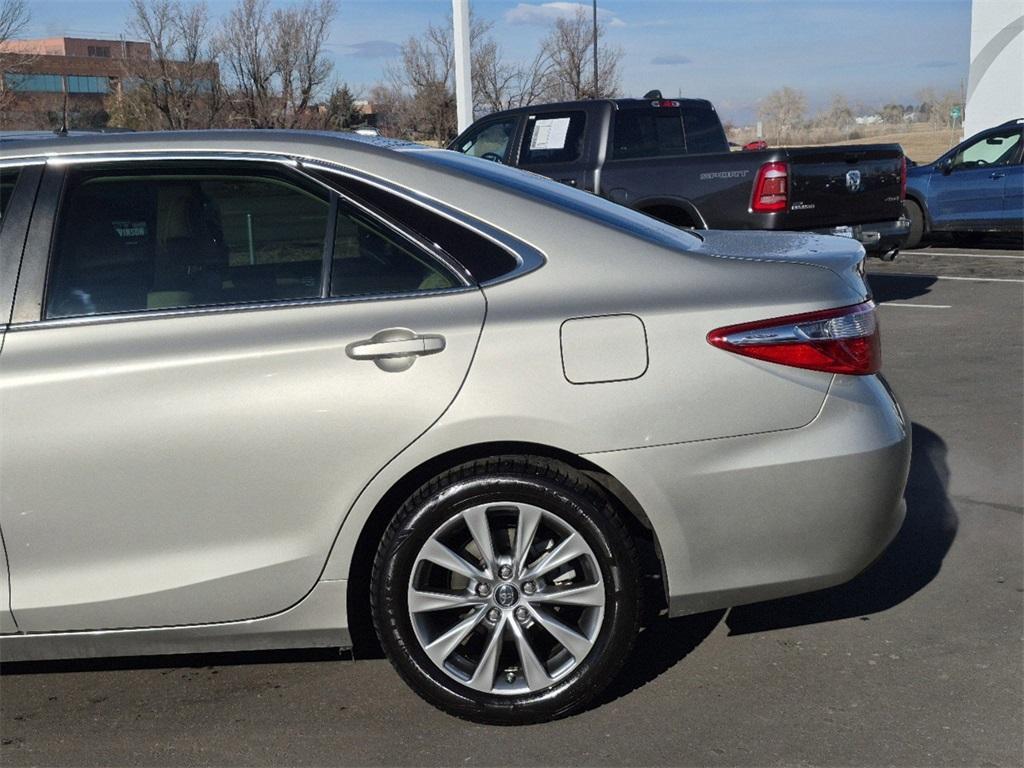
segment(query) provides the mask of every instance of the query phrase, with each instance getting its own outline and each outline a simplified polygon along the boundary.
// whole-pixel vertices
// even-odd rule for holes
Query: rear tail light
[[[877,373],[881,363],[880,340],[875,305],[869,302],[837,309],[789,316],[719,328],[709,333],[706,340],[714,346],[744,356],[795,367],[831,373],[861,375]]]
[[[907,184],[907,159],[905,155],[903,155],[901,165],[901,189],[900,196],[901,200],[906,200]]]
[[[762,165],[759,170],[755,181],[751,204],[751,211],[761,213],[774,212],[786,210],[788,203],[788,164],[779,162],[771,162]]]

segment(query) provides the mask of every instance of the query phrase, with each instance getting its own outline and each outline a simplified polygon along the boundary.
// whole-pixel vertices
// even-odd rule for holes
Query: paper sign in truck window
[[[530,144],[530,150],[553,150],[565,148],[567,133],[570,121],[570,117],[559,117],[561,118],[540,119],[536,120]]]

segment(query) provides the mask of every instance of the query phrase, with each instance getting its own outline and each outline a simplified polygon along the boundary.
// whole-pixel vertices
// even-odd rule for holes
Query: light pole
[[[453,13],[455,60],[455,83],[458,133],[462,132],[473,123],[473,102],[471,72],[471,53],[469,0],[453,0]]]
[[[598,53],[598,41],[597,0],[593,0],[593,98],[597,99],[599,95],[599,76]]]

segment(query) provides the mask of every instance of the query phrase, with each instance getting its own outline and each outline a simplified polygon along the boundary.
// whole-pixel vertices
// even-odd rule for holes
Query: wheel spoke
[[[592,642],[576,630],[572,629],[553,617],[535,609],[531,611],[535,618],[573,657],[577,663],[584,658],[592,646]]]
[[[485,611],[482,606],[465,619],[455,625],[428,644],[424,646],[424,650],[427,654],[438,666],[443,668],[444,662],[455,649],[469,634],[482,619]]]
[[[531,691],[535,691],[545,686],[552,681],[546,669],[534,652],[523,630],[518,623],[513,621],[508,623],[512,630],[517,651],[520,658],[521,666],[527,685]]]
[[[470,687],[487,692],[491,691],[493,687],[502,645],[506,618],[502,616],[492,630],[473,676],[467,683]]]
[[[420,558],[431,562],[441,567],[470,579],[478,580],[486,575],[480,569],[470,563],[445,545],[432,538],[425,543],[420,553]]]
[[[424,591],[410,588],[408,592],[408,604],[410,612],[418,613],[457,608],[462,608],[482,605],[484,600],[469,592],[451,593]]]
[[[527,600],[532,603],[550,603],[564,605],[570,605],[596,607],[604,605],[605,601],[605,593],[603,584],[587,585],[540,591],[528,597]]]
[[[465,511],[462,516],[466,523],[472,537],[484,561],[485,571],[489,574],[494,574],[496,567],[496,560],[489,523],[487,516],[487,507],[479,506]]]
[[[547,553],[523,575],[523,579],[534,579],[589,552],[589,548],[580,535],[574,532]]]
[[[522,505],[517,509],[519,513],[516,532],[514,557],[517,571],[521,572],[527,566],[527,560],[542,513],[540,509],[529,505]]]

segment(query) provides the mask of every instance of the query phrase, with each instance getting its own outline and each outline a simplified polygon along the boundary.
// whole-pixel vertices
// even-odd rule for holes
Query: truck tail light
[[[875,306],[872,300],[856,305],[835,309],[783,317],[719,328],[710,332],[706,338],[711,345],[741,355],[784,365],[830,373],[858,375],[874,374],[880,370],[881,358],[879,330]]]
[[[903,155],[901,165],[901,200],[906,200],[907,184],[907,160],[906,155]]]
[[[758,171],[754,186],[751,204],[751,211],[759,213],[776,212],[786,210],[788,203],[788,164],[779,162],[770,162],[762,165]]]

